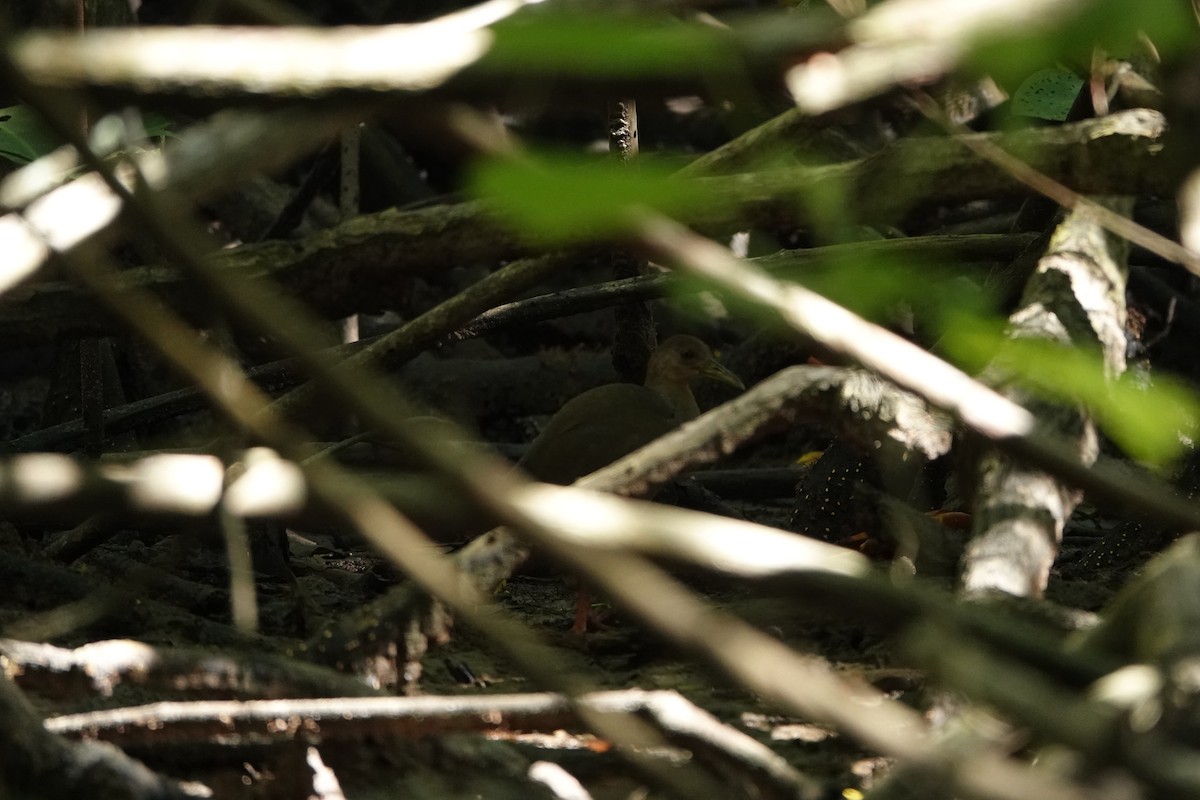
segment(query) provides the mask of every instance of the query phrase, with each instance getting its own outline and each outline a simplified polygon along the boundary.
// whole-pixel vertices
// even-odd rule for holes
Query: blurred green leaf
[[[1158,377],[1153,385],[1142,384],[1132,373],[1125,373],[1113,386],[1109,402],[1097,408],[1101,424],[1113,439],[1135,458],[1154,465],[1165,465],[1175,460],[1181,455],[1184,445],[1181,437],[1194,438],[1197,432],[1197,421],[1200,417],[1200,403],[1193,392],[1186,386],[1166,378]]]
[[[1124,0],[1095,0],[1094,5],[1074,20],[1069,27],[1073,36],[1090,38],[1110,55],[1125,56],[1134,50],[1140,37],[1144,35],[1150,40],[1161,56],[1185,46],[1194,46],[1196,39],[1196,21],[1191,3],[1174,0],[1143,0],[1137,3],[1129,3]]]
[[[23,105],[0,109],[0,157],[18,164],[27,164],[51,152],[65,143],[42,119],[36,112]],[[142,131],[149,138],[173,137],[170,121],[164,115],[154,112],[145,112],[138,120]],[[109,155],[110,148],[101,147],[101,155]],[[97,144],[93,138],[93,148]],[[103,119],[97,125],[103,124]]]
[[[940,328],[943,317],[951,310],[983,319],[994,313],[995,301],[977,284],[961,275],[962,266],[951,267],[928,262],[917,264],[905,260],[875,256],[870,259],[834,257],[827,259],[821,267],[806,273],[803,284],[869,319],[880,321],[893,320],[896,314],[910,308],[919,322]]]
[[[972,371],[979,371],[985,364],[997,367],[1027,389],[1047,398],[1066,403],[1081,402],[1088,407],[1106,433],[1132,457],[1153,465],[1164,465],[1177,458],[1182,447],[1180,435],[1195,437],[1200,419],[1200,400],[1184,385],[1161,377],[1151,386],[1129,372],[1112,381],[1108,379],[1098,354],[1042,340],[1008,338],[996,327],[965,316],[958,319],[946,336],[947,348],[955,359]]]
[[[492,27],[495,38],[486,59],[497,68],[518,75],[525,72],[622,78],[690,76],[734,68],[732,41],[725,32],[711,26],[684,23],[670,17],[611,13],[587,15],[567,12],[540,10],[510,18]]]
[[[57,137],[34,111],[23,105],[19,105],[0,109],[0,157],[18,164],[29,163],[50,152],[61,144],[61,138]]]
[[[1010,371],[1016,371],[1041,393],[1066,401],[1079,397],[1089,408],[1110,437],[1134,458],[1154,464],[1164,464],[1177,457],[1181,448],[1180,432],[1193,434],[1200,412],[1200,407],[1194,395],[1183,386],[1162,379],[1152,387],[1140,383],[1127,373],[1112,381],[1107,380],[1097,355],[1043,341],[1011,340],[1003,347],[1000,363]]]
[[[1125,57],[1139,48],[1138,39],[1143,33],[1162,55],[1195,42],[1195,18],[1190,4],[1179,0],[1144,0],[1138,3],[1130,3],[1123,0],[1094,0],[1078,11],[1042,28],[1030,27],[995,32],[975,42],[969,61],[975,68],[994,77],[1002,86],[1017,87],[1026,77],[1050,64],[1063,63],[1086,71],[1097,46],[1111,56]]]
[[[585,241],[620,234],[629,229],[634,214],[649,209],[670,215],[686,215],[697,209],[719,209],[724,202],[720,197],[702,189],[693,181],[670,178],[671,168],[648,162],[625,166],[610,159],[586,159],[578,157],[556,156],[518,161],[497,160],[482,164],[472,176],[471,187],[475,194],[489,203],[497,216],[531,240],[546,244],[556,244]]]

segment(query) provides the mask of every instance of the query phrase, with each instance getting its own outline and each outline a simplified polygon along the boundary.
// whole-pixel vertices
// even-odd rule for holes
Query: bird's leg
[[[577,603],[572,633],[579,635],[583,635],[587,633],[589,620],[591,615],[591,600],[590,593],[585,584],[580,580],[577,591]]]
[[[610,627],[603,621],[602,614],[592,608],[593,595],[585,582],[580,580],[577,589],[577,602],[574,623],[570,632],[577,635],[585,635],[590,631],[606,630]]]

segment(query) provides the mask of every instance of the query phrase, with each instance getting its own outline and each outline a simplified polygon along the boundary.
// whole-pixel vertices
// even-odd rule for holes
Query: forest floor
[[[845,789],[867,789],[887,762],[840,733],[809,720],[782,714],[691,655],[677,651],[629,617],[598,599],[603,628],[581,636],[570,631],[576,599],[573,582],[556,573],[514,575],[497,594],[498,602],[519,621],[584,666],[582,676],[596,689],[673,690],[731,727],[764,743],[800,772],[829,788],[831,798]],[[462,734],[438,736],[435,729],[428,738],[403,741],[377,737],[324,743],[320,752],[350,797],[517,797],[540,796],[523,776],[532,762],[553,760],[578,778],[597,800],[646,796],[646,780],[605,743],[579,730],[520,731],[505,737]],[[190,534],[159,536],[125,530],[86,558],[92,575],[110,572],[115,559],[173,564],[170,592],[158,583],[144,591],[165,602],[128,614],[106,613],[58,641],[68,647],[110,638],[131,638],[154,645],[211,647],[223,653],[238,651],[237,637],[212,632],[226,627],[228,573],[220,546],[198,544]],[[798,651],[824,659],[839,673],[872,686],[921,710],[929,707],[931,691],[919,673],[897,655],[884,631],[842,621],[816,618],[785,598],[748,583],[696,570],[673,571],[715,607],[741,617]],[[301,644],[321,618],[335,618],[370,600],[395,580],[388,565],[364,551],[340,553],[297,547],[292,554],[296,583],[261,578],[258,582],[262,632],[258,645],[283,654]],[[218,789],[216,797],[305,798],[307,770],[297,746],[175,747],[131,750],[166,774],[197,779]],[[459,625],[449,641],[432,649],[423,659],[418,691],[427,697],[541,692],[478,631]],[[1050,594],[1056,604],[1096,611],[1124,576],[1109,572],[1103,582],[1055,577]],[[188,697],[119,687],[113,696],[38,703],[48,715]],[[38,605],[87,600],[69,588],[60,595],[48,585]],[[773,507],[758,505],[757,516],[787,514],[782,500]],[[189,597],[187,612],[172,604],[172,592]],[[11,621],[30,611],[9,606],[4,616]],[[1069,567],[1080,548],[1068,548],[1065,560]]]

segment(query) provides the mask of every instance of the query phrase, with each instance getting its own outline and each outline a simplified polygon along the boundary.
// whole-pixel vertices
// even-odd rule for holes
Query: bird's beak
[[[699,374],[711,379],[731,385],[740,390],[745,390],[745,386],[738,376],[732,372],[715,360],[711,360],[700,369]]]

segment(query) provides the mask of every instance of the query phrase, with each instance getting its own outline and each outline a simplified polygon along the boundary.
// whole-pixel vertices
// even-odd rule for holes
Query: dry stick
[[[537,0],[489,0],[421,23],[335,28],[304,26],[271,28],[193,26],[136,30],[101,29],[83,37],[30,32],[10,45],[19,69],[37,79],[41,85],[79,86],[79,81],[105,83],[110,80],[163,94],[170,87],[220,94],[223,89],[244,90],[262,94],[282,93],[303,99],[338,90],[427,93],[487,56],[495,37],[487,28]],[[503,69],[506,77],[515,65],[510,62]]]
[[[749,130],[717,148],[696,158],[677,173],[677,177],[691,177],[706,174],[712,175],[733,173],[753,164],[753,160],[769,158],[777,152],[795,152],[814,140],[820,125],[820,120],[797,109],[793,108]]]
[[[1194,274],[1200,275],[1200,255],[1156,232],[1078,193],[1009,153],[994,141],[982,137],[966,135],[970,130],[947,119],[929,97],[918,100],[917,106],[928,118],[942,126],[966,146],[982,158],[996,165],[1027,186],[1069,210],[1084,208],[1108,231],[1127,240],[1168,261],[1185,267]]]
[[[211,648],[152,646],[133,640],[109,640],[89,643],[70,650],[39,642],[0,639],[0,650],[18,686],[35,690],[41,697],[75,698],[88,692],[110,697],[120,684],[155,691],[211,693],[217,691],[237,692],[262,698],[318,696],[373,696],[380,694],[355,677],[325,667],[263,651],[256,647],[248,647],[240,654],[214,653]]]
[[[582,488],[643,495],[650,486],[667,482],[687,469],[713,462],[744,444],[774,430],[805,419],[833,420],[852,441],[879,443],[882,450],[897,447],[931,461],[949,451],[952,435],[946,420],[931,412],[924,402],[863,370],[802,365],[783,369],[741,395],[670,432],[616,462],[580,479],[575,485]],[[850,405],[854,406],[853,422],[848,421]]]
[[[930,620],[913,627],[906,633],[901,645],[920,663],[929,665],[931,675],[944,684],[995,707],[1004,708],[1033,733],[1064,743],[1081,753],[1093,763],[1106,764],[1116,761],[1128,768],[1155,797],[1200,797],[1200,775],[1195,767],[1195,750],[1160,725],[1130,733],[1129,709],[1116,703],[1066,695],[1040,672],[1006,658],[1006,654],[973,642],[962,643],[953,626],[946,626]],[[949,651],[944,644],[951,638],[957,646]]]
[[[488,634],[537,682],[576,697],[581,691],[581,683],[574,673],[563,669],[560,659],[520,625],[472,590],[452,562],[439,554],[435,544],[384,501],[361,485],[354,477],[327,461],[309,461],[303,468],[313,494],[342,516],[421,586],[452,609],[456,615]],[[195,339],[187,326],[153,303],[153,299],[119,284],[116,272],[107,263],[107,258],[95,248],[85,254],[80,248],[59,255],[73,273],[138,333],[157,346],[164,355],[212,398],[235,422],[298,463],[311,454],[302,433],[269,412],[269,398],[250,382],[236,364]],[[588,708],[579,706],[578,713],[595,730],[622,744],[649,746],[661,740],[653,730],[635,718],[594,713]],[[704,785],[695,775],[669,771],[640,753],[630,752],[625,755],[666,786],[704,793]]]
[[[519,490],[513,501],[546,527],[554,528],[561,542],[630,553],[646,553],[686,562],[730,574],[759,578],[784,573],[805,573],[864,579],[870,571],[870,562],[860,553],[760,524],[646,502],[623,499],[607,493],[543,484],[532,484]],[[656,588],[648,586],[645,593],[652,596]],[[579,548],[585,555],[588,548]]]
[[[489,275],[458,294],[346,358],[338,368],[347,373],[368,367],[379,368],[395,367],[413,358],[429,346],[497,304],[535,285],[541,280],[573,263],[578,255],[571,253],[558,253],[540,257],[518,260]],[[275,412],[283,415],[302,407],[314,397],[318,389],[312,380],[276,399],[273,408]]]
[[[1093,494],[1097,502],[1106,502],[1149,513],[1182,527],[1200,527],[1200,509],[1138,472],[1100,465],[1087,468],[1073,453],[1071,448],[1056,438],[1036,431],[1036,419],[1026,410],[932,354],[801,286],[782,283],[738,258],[723,247],[662,216],[645,214],[633,223],[643,244],[664,261],[707,279],[734,296],[776,312],[786,323],[832,353],[854,360],[900,386],[923,397],[1005,451],[1041,467]]]
[[[964,236],[929,236],[907,239],[876,240],[785,251],[747,260],[780,277],[787,277],[808,267],[845,260],[884,257],[934,263],[965,263],[1006,262],[1018,256],[1036,238],[1037,234],[983,234]],[[619,303],[681,295],[702,291],[703,287],[681,275],[665,272],[560,291],[509,303],[490,309],[448,336],[455,341],[483,335],[504,326],[530,324],[562,316],[604,309]]]
[[[45,724],[54,733],[100,739],[123,745],[157,746],[219,737],[221,741],[245,740],[280,742],[309,736],[310,731],[302,726],[279,726],[278,719],[304,719],[316,722],[321,740],[358,739],[368,735],[418,738],[460,732],[510,732],[530,730],[578,729],[578,723],[568,698],[544,692],[515,695],[392,697],[344,697],[270,700],[169,702],[52,717]],[[623,690],[585,694],[578,702],[603,712],[648,715],[681,746],[714,750],[795,798],[821,797],[821,787],[792,768],[782,757],[746,734],[724,724],[673,691]]]
[[[43,548],[42,555],[46,558],[67,563],[73,561],[108,539],[118,524],[119,518],[117,514],[106,511],[96,512],[72,528],[57,535]]]
[[[1011,148],[1037,148],[1046,155],[1040,166],[1081,182],[1080,170],[1090,168],[1089,154],[1107,164],[1124,165],[1125,173],[1107,186],[1091,184],[1089,190],[1098,193],[1129,192],[1147,185],[1146,175],[1154,172],[1149,140],[1161,126],[1146,112],[1129,112],[1118,118],[1066,128],[1055,134],[987,136],[978,134],[921,142],[905,141],[871,159],[823,167],[697,180],[696,189],[729,199],[719,213],[706,212],[708,224],[726,230],[764,216],[794,220],[803,213],[792,200],[806,188],[850,184],[859,188],[857,200],[865,217],[900,211],[898,202],[883,208],[896,182],[922,187],[926,200],[943,202],[1013,194],[1021,185],[958,143],[980,139]],[[424,270],[523,254],[529,250],[512,233],[503,231],[478,202],[418,212],[385,212],[349,221],[297,243],[275,243],[241,248],[213,256],[230,267],[266,271],[299,292],[333,281],[341,289],[331,294],[308,291],[312,300],[331,312],[344,313],[355,304],[378,302],[378,295],[352,289],[358,283],[394,280],[396,274],[422,265]],[[64,330],[104,331],[97,314],[77,302],[63,310],[55,308],[56,297],[51,287],[28,296],[29,308],[9,309],[3,329],[8,338],[28,337],[28,329],[55,333],[59,318],[68,317]],[[131,272],[131,280],[152,279],[176,297],[187,295],[162,277],[163,271],[146,268]],[[17,254],[22,252],[15,240],[0,236]],[[683,222],[698,223],[702,214],[695,212]],[[61,198],[63,203],[81,187],[75,186]],[[172,165],[185,159],[167,157]],[[140,161],[154,162],[148,153]],[[185,132],[186,142],[197,138]]]
[[[1089,7],[1087,0],[1027,0],[1017,3],[894,2],[878,4],[868,12],[848,22],[841,34],[851,44],[835,54],[828,53],[790,68],[785,78],[797,107],[811,114],[830,111],[879,93],[899,84],[928,83],[948,73],[971,51],[970,44],[1012,31],[1042,36]]]

